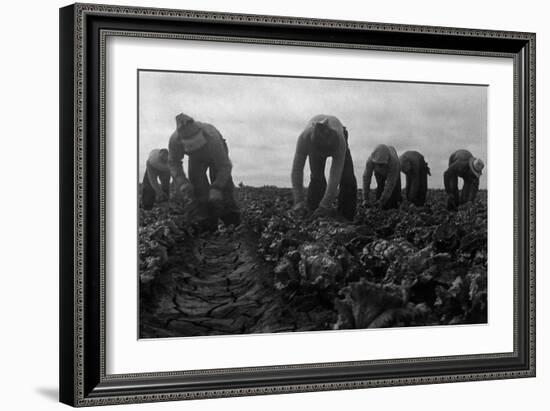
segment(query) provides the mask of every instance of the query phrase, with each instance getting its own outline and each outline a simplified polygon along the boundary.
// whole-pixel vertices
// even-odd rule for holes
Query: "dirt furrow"
[[[216,232],[183,242],[169,259],[168,268],[162,273],[160,281],[156,285],[147,311],[142,310],[141,323],[141,335],[146,338],[163,337],[171,335],[178,336],[233,334],[260,332],[292,331],[296,328],[292,318],[287,325],[281,315],[284,303],[274,289],[272,282],[272,265],[261,259],[256,253],[257,242],[255,236],[244,227],[234,231]]]

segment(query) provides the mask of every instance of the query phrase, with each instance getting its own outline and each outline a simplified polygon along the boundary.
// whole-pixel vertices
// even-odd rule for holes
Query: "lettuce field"
[[[359,206],[354,222],[331,218],[314,218],[308,213],[299,215],[292,212],[292,190],[268,186],[258,188],[242,186],[236,189],[236,196],[242,212],[243,222],[237,227],[220,224],[216,231],[201,231],[188,212],[188,206],[173,202],[159,203],[151,211],[140,210],[138,247],[139,267],[139,333],[141,338],[150,338],[371,328],[487,323],[487,192],[481,190],[475,203],[463,205],[455,212],[447,212],[445,191],[429,190],[426,206],[418,207],[404,203],[399,209],[387,211]]]

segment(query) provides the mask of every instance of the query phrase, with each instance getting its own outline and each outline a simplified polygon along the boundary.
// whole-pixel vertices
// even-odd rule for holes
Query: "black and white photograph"
[[[139,339],[287,332],[331,331],[372,328],[482,324],[488,323],[487,262],[487,85],[392,81],[367,79],[295,77],[138,69],[138,112],[138,211]]]
[[[328,411],[358,408],[407,411],[546,410],[550,385],[549,322],[550,257],[550,191],[544,187],[550,176],[545,160],[550,154],[550,82],[550,26],[543,2],[396,0],[391,2],[208,0],[29,1],[4,3],[2,84],[4,168],[2,288],[2,410],[54,411],[88,406],[102,410],[269,411],[303,410]]]

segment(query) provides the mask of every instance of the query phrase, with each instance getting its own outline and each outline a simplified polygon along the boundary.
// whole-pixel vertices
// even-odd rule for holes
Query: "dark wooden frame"
[[[60,9],[60,359],[60,401],[78,406],[263,394],[509,378],[535,376],[535,34],[527,33],[296,18],[82,4],[76,4]],[[207,40],[330,47],[509,57],[514,60],[514,210],[515,216],[514,229],[514,352],[508,353],[396,360],[384,360],[264,367],[124,375],[105,375],[104,316],[104,155],[104,41],[108,35],[133,35],[170,38],[201,38]]]

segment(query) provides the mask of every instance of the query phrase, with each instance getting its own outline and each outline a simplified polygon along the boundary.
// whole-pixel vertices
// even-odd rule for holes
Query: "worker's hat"
[[[469,161],[469,165],[471,170],[474,175],[478,178],[481,176],[482,171],[484,167],[485,166],[483,161],[482,160],[478,158],[472,157]]]
[[[194,119],[183,113],[176,115],[177,131],[180,138],[180,142],[183,146],[186,153],[192,152],[197,150],[207,143],[201,128]]]

